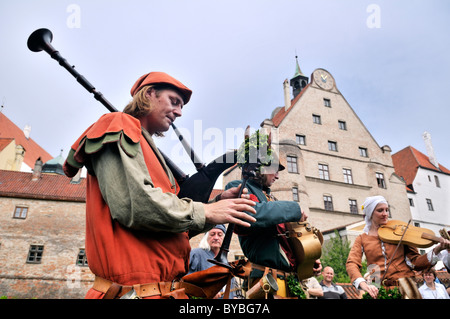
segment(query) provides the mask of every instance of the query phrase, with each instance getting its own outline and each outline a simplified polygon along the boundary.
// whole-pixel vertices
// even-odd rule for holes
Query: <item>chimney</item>
[[[423,138],[425,143],[427,154],[429,158],[429,160],[435,167],[439,169],[439,164],[437,160],[435,155],[434,150],[431,139],[431,137],[430,133],[426,132],[423,133]]]
[[[42,170],[43,162],[42,162],[40,157],[36,160],[32,175],[32,181],[36,181],[40,179]]]
[[[287,79],[285,79],[285,81],[283,83],[284,93],[285,111],[286,111],[290,108],[291,104],[290,91],[290,85]]]
[[[29,125],[25,125],[24,129],[23,130],[24,136],[25,134],[26,139],[29,139],[30,138],[31,126]]]

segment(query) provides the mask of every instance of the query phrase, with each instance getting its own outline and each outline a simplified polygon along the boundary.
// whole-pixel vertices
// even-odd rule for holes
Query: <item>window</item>
[[[352,171],[349,169],[343,168],[343,170],[344,182],[349,184],[353,184],[352,175]]]
[[[331,103],[330,99],[323,98],[325,99],[323,99],[324,101],[324,106],[327,107],[331,107]]]
[[[386,188],[386,186],[384,176],[382,173],[376,173],[376,176],[378,187],[382,188]]]
[[[347,130],[346,123],[347,122],[339,120],[338,123],[339,129],[343,130]]]
[[[16,206],[15,209],[14,213],[13,218],[21,219],[25,219],[27,217],[28,207],[26,207]]]
[[[407,198],[409,199],[409,203],[411,207],[414,207],[414,202],[412,198]]]
[[[360,156],[364,157],[368,157],[368,155],[367,148],[359,147],[359,150]]]
[[[434,175],[436,187],[440,188],[440,182],[438,176],[435,175],[435,177]]]
[[[349,199],[349,201],[350,213],[354,214],[358,214],[357,201],[353,199]]]
[[[431,199],[426,199],[427,204],[429,212],[430,211],[434,211],[433,205]]]
[[[293,156],[287,156],[287,164],[288,172],[293,173],[298,173],[297,162],[297,157]]]
[[[319,164],[319,177],[320,179],[329,180],[329,170],[328,165],[323,164]]]
[[[296,140],[297,144],[302,145],[306,145],[306,139],[305,135],[296,135]]]
[[[87,258],[86,256],[85,249],[80,249],[77,257],[76,264],[78,266],[88,266]]]
[[[324,195],[323,197],[324,201],[324,206],[325,210],[331,211],[333,210],[333,206],[332,197],[328,195]]]
[[[321,119],[320,115],[314,115],[313,113],[313,123],[317,124],[321,124]]]
[[[337,153],[337,142],[332,141],[328,141],[328,146],[330,151],[336,151]]]
[[[43,245],[30,245],[30,247],[27,259],[27,263],[41,263],[44,247]]]
[[[297,201],[298,203],[299,199],[298,189],[297,187],[293,187],[292,189],[293,201]]]

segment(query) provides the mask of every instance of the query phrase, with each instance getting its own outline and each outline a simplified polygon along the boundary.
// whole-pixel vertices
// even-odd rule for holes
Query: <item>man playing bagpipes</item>
[[[86,252],[90,269],[95,275],[94,286],[88,292],[85,298],[118,298],[124,296],[146,298],[186,298],[186,288],[180,286],[179,279],[188,272],[190,246],[188,231],[205,232],[216,224],[233,223],[245,228],[255,221],[254,201],[243,198],[237,198],[238,188],[224,192],[221,200],[208,204],[178,197],[179,186],[163,157],[155,145],[152,137],[168,130],[173,121],[182,114],[182,108],[189,101],[192,91],[179,81],[162,72],[151,72],[139,78],[130,90],[133,99],[123,111],[105,114],[85,131],[73,145],[64,166],[65,174],[72,178],[84,165],[88,170],[86,197]]]

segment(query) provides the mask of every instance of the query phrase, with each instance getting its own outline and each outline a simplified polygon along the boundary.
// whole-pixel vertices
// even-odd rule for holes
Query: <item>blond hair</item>
[[[148,85],[141,88],[133,97],[133,98],[123,110],[123,112],[132,116],[139,119],[151,113],[154,107],[150,101],[147,96],[147,92],[152,89],[154,89],[157,97],[159,97],[161,91],[165,88],[162,86]],[[161,132],[156,132],[154,135],[161,137],[165,135]]]
[[[123,112],[132,116],[138,118],[145,116],[150,113],[153,108],[150,101],[147,96],[147,92],[154,86],[150,85],[144,87],[135,94],[132,99],[124,109]]]

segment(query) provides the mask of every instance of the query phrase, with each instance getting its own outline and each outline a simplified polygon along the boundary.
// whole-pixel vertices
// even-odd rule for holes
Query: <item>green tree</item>
[[[344,283],[349,283],[350,279],[347,273],[346,268],[346,263],[351,247],[350,242],[346,239],[342,238],[337,230],[334,231],[335,236],[323,244],[322,251],[321,261],[323,269],[324,267],[329,266],[333,268],[335,274],[334,279],[335,282]],[[366,266],[366,262],[363,262],[363,267],[362,274],[366,273],[365,272]]]

